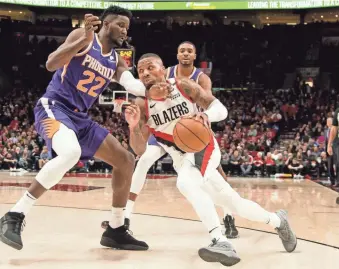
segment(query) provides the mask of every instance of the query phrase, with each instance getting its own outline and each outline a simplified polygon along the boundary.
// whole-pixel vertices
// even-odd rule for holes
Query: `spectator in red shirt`
[[[11,122],[9,126],[9,128],[13,130],[17,130],[19,126],[19,122],[17,117],[15,117]]]
[[[261,152],[257,152],[257,153],[253,160],[253,167],[254,173],[258,172],[258,176],[263,176],[264,174],[264,166],[263,153]]]
[[[265,159],[265,163],[267,171],[268,176],[269,176],[275,173],[275,162],[272,157],[272,154],[269,152],[268,152]]]

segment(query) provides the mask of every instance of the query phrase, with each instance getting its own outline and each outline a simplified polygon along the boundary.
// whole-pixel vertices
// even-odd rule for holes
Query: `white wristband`
[[[218,122],[223,120],[227,118],[228,114],[227,108],[217,99],[215,99],[209,106],[207,110],[206,110],[203,112],[207,115],[210,122]]]
[[[124,71],[121,76],[120,79],[119,83],[125,88],[127,92],[136,96],[145,96],[146,89],[143,83],[139,80],[134,78],[134,77],[130,71]]]

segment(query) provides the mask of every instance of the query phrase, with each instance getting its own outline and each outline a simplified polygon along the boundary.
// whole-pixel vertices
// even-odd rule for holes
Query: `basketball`
[[[211,138],[211,130],[204,125],[202,120],[198,120],[187,118],[183,118],[177,122],[173,131],[173,136],[176,146],[184,152],[193,153],[202,151],[209,143]]]

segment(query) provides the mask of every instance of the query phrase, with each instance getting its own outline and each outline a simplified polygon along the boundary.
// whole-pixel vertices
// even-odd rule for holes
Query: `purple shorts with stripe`
[[[151,135],[148,140],[148,145],[160,146],[157,141],[155,137],[152,135]]]
[[[43,121],[49,118],[61,123],[74,131],[77,136],[82,151],[80,160],[84,161],[92,158],[106,137],[109,133],[109,131],[90,119],[87,113],[76,112],[71,110],[58,101],[45,98],[41,98],[34,109],[35,119],[35,127],[39,135],[43,137],[49,150],[55,158],[56,154],[52,149],[52,140],[48,136]]]

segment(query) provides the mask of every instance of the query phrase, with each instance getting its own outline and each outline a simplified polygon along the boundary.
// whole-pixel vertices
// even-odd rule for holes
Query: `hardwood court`
[[[205,263],[197,255],[198,248],[210,244],[210,238],[189,204],[178,191],[175,186],[176,181],[174,177],[149,179],[136,204],[136,212],[131,221],[131,229],[138,239],[146,241],[150,246],[150,250],[145,252],[133,252],[104,249],[99,243],[103,231],[100,226],[102,220],[108,219],[110,214],[111,193],[109,176],[93,176],[81,175],[76,177],[74,175],[65,178],[51,191],[44,195],[26,218],[27,224],[23,232],[24,248],[19,252],[0,243],[0,268],[50,269],[59,268],[85,269],[106,268],[138,269],[187,268],[203,269],[212,268],[226,268],[222,265]],[[335,201],[338,194],[311,181],[295,182],[290,180],[279,182],[268,179],[245,179],[235,178],[230,180],[232,186],[243,196],[253,200],[272,211],[283,208],[288,210],[291,224],[299,239],[297,249],[293,254],[286,253],[278,237],[268,225],[253,223],[236,216],[236,221],[240,234],[240,238],[232,240],[242,260],[232,268],[255,269],[281,268],[298,269],[330,269],[338,268],[339,260],[339,206]],[[18,174],[0,173],[0,214],[3,215],[21,196],[33,178],[31,174],[20,175]]]

